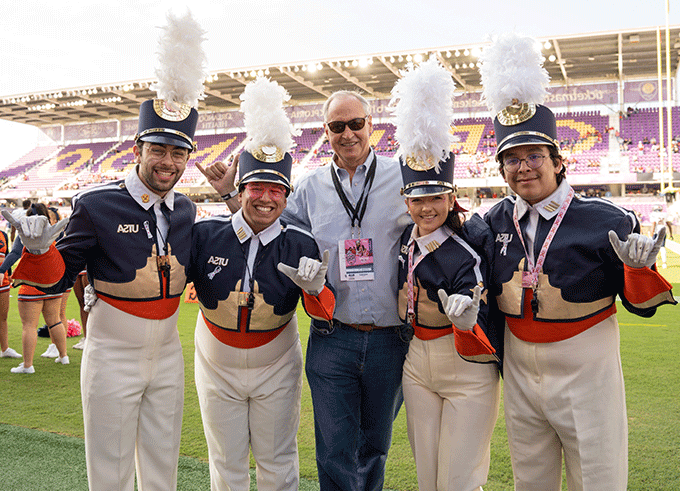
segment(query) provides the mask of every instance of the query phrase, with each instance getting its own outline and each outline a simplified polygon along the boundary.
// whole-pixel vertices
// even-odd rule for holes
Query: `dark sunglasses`
[[[336,121],[325,123],[331,132],[338,134],[345,132],[345,127],[347,126],[353,131],[358,131],[364,128],[366,121],[367,117],[363,117],[361,118],[355,118],[351,120],[346,122],[340,121]]]

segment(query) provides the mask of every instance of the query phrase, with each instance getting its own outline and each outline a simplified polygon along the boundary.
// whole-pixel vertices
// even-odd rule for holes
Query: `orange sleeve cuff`
[[[676,304],[672,294],[672,285],[659,274],[655,269],[646,268],[633,268],[624,264],[624,287],[623,294],[627,301],[631,303],[634,307],[642,309],[654,308],[665,303]]]
[[[498,361],[498,357],[495,355],[496,351],[492,346],[484,332],[477,323],[471,331],[460,330],[454,326],[454,333],[456,349],[461,357],[469,361],[484,363]]]
[[[65,271],[65,265],[62,256],[53,243],[45,254],[36,255],[30,253],[24,248],[20,262],[13,272],[12,278],[15,286],[22,284],[40,287],[49,287],[54,285],[60,281],[64,275]]]
[[[318,296],[313,296],[303,291],[303,305],[308,315],[314,319],[319,320],[332,321],[335,305],[335,298],[333,293],[326,285]]]

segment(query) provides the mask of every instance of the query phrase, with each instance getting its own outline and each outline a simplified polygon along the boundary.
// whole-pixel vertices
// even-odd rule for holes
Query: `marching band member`
[[[197,208],[189,198],[172,190],[183,174],[195,145],[193,139],[198,119],[197,104],[203,90],[205,56],[200,46],[205,33],[188,12],[183,18],[170,15],[159,44],[158,98],[142,102],[134,150],[136,167],[124,180],[85,191],[75,197],[71,216],[64,236],[55,247],[50,245],[67,220],[51,226],[44,220],[15,222],[26,249],[14,276],[16,282],[37,285],[46,291],[62,291],[72,286],[84,267],[98,299],[91,308],[88,320],[88,340],[85,344],[81,368],[81,393],[83,405],[87,470],[90,490],[133,491],[135,467],[139,489],[165,491],[176,489],[184,393],[184,364],[177,326],[180,299],[186,283],[190,254],[191,234]]]
[[[487,294],[489,267],[487,258],[493,245],[489,228],[478,215],[464,223],[463,210],[455,199],[453,182],[454,156],[451,152],[454,83],[450,75],[434,58],[404,74],[392,90],[396,129],[406,205],[414,223],[408,226],[401,236],[399,262],[399,316],[414,332],[405,361],[402,381],[407,417],[408,434],[415,460],[420,491],[479,491],[487,479],[490,462],[490,440],[498,414],[500,395],[500,382],[497,351],[487,335],[494,335],[489,329]]]
[[[193,280],[201,310],[198,316],[195,335],[195,375],[205,433],[208,445],[212,491],[246,491],[250,489],[249,452],[251,448],[256,463],[258,489],[281,490],[299,489],[299,465],[296,438],[300,417],[303,360],[295,308],[300,297],[308,314],[321,322],[331,322],[334,309],[334,295],[325,285],[328,251],[320,262],[318,248],[311,234],[278,219],[293,188],[290,183],[292,158],[288,151],[292,144],[290,125],[282,105],[289,97],[284,88],[265,78],[259,78],[247,86],[241,98],[248,138],[245,151],[240,154],[238,161],[240,176],[237,186],[241,208],[231,217],[218,216],[198,221],[194,227],[190,276]]]
[[[565,166],[559,151],[555,115],[543,103],[549,78],[542,64],[544,59],[537,41],[516,35],[504,35],[483,52],[481,71],[485,98],[493,114],[499,171],[516,196],[506,197],[484,216],[496,238],[491,289],[506,320],[503,367],[505,413],[516,491],[548,491],[561,489],[563,454],[569,490],[625,491],[627,484],[627,422],[615,300],[618,295],[627,311],[650,318],[660,304],[675,304],[669,283],[660,276],[655,267],[656,254],[665,235],[662,230],[655,241],[640,234],[640,226],[634,214],[602,199],[579,197],[565,179]]]

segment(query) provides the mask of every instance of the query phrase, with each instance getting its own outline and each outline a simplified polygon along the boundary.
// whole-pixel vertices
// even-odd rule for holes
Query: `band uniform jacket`
[[[460,356],[467,361],[487,363],[492,362],[500,363],[502,354],[502,336],[499,338],[491,324],[492,319],[489,315],[488,292],[487,286],[489,271],[488,257],[493,246],[491,234],[488,227],[477,214],[463,224],[462,236],[458,236],[445,226],[442,228],[449,237],[440,244],[436,239],[427,244],[428,253],[418,264],[414,271],[414,289],[415,293],[413,326],[417,337],[421,339],[433,339],[453,332],[455,336],[455,346]],[[438,289],[444,289],[448,295],[457,293],[472,296],[472,289],[479,284],[482,288],[482,294],[477,322],[472,331],[465,331],[455,328],[444,312],[438,296]],[[399,315],[402,322],[407,322],[408,283],[407,281],[409,248],[413,225],[409,225],[403,233],[400,240],[399,269],[398,275],[399,293]]]
[[[279,235],[265,245],[259,244],[251,276],[252,280],[251,292],[245,291],[242,282],[246,272],[250,238],[242,244],[238,236],[246,232],[234,229],[231,217],[217,216],[197,221],[194,227],[191,251],[191,266],[189,276],[194,285],[202,314],[209,329],[222,343],[239,348],[251,348],[263,345],[276,337],[293,317],[301,294],[306,312],[314,319],[324,321],[332,320],[335,301],[327,282],[321,293],[316,297],[307,294],[276,268],[279,262],[297,268],[301,257],[319,258],[318,247],[310,233],[280,221],[281,229]]]
[[[547,252],[536,290],[537,310],[532,312],[531,301],[534,295],[532,288],[522,288],[522,272],[526,267],[525,251],[518,237],[512,218],[516,200],[514,196],[507,197],[488,211],[484,218],[490,226],[495,237],[494,272],[491,293],[497,297],[498,307],[505,315],[509,327],[515,336],[525,341],[538,343],[555,342],[569,338],[593,326],[616,312],[615,298],[618,294],[624,307],[632,313],[645,317],[651,317],[659,304],[676,303],[670,291],[671,285],[656,272],[656,268],[629,268],[619,259],[609,241],[608,230],[614,230],[622,241],[631,233],[639,233],[640,226],[633,212],[625,210],[604,199],[580,197],[577,193],[571,202]],[[555,218],[547,221],[539,216],[533,256],[537,257]],[[519,221],[522,231],[529,216],[527,212]]]
[[[43,255],[24,254],[21,262],[14,275],[15,281],[36,286],[48,293],[65,290],[73,285],[80,272],[85,269],[99,299],[129,314],[148,319],[164,319],[170,317],[176,310],[187,281],[192,227],[196,213],[196,206],[189,198],[179,193],[174,192],[174,208],[169,217],[169,227],[166,240],[167,256],[157,250],[155,213],[153,207],[146,211],[134,200],[127,190],[123,180],[80,193],[74,201],[72,214],[63,237]]]

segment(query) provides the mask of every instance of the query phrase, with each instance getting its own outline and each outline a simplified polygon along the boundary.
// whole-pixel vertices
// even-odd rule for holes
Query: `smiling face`
[[[534,205],[552,194],[558,188],[557,177],[561,169],[561,163],[556,163],[551,159],[548,145],[522,145],[505,150],[500,161],[504,162],[508,159],[521,159],[520,165],[513,173],[504,168],[502,173],[505,180],[512,190],[530,204]],[[539,168],[531,169],[526,160],[529,155],[544,155],[544,162]]]
[[[139,145],[132,146],[136,161],[139,165],[138,175],[143,183],[149,190],[162,197],[171,189],[181,177],[186,167],[189,157],[189,153],[187,149],[173,145],[144,142],[140,151]]]
[[[248,182],[238,196],[241,204],[243,216],[246,222],[256,234],[273,224],[285,208],[287,203],[286,194],[286,188],[282,185],[265,182]]]
[[[333,122],[338,121],[347,122],[357,118],[366,118],[366,122],[362,129],[355,131],[351,130],[347,125],[342,133],[333,133],[325,124],[325,132],[333,150],[338,159],[336,163],[339,167],[346,169],[352,175],[358,166],[365,162],[370,152],[369,138],[372,131],[371,115],[367,115],[361,102],[354,97],[347,95],[342,95],[333,99],[329,105],[326,117],[326,122]]]
[[[417,236],[424,236],[433,232],[443,225],[454,204],[454,195],[449,193],[430,196],[405,198],[405,202],[408,208],[408,212],[417,226]]]

